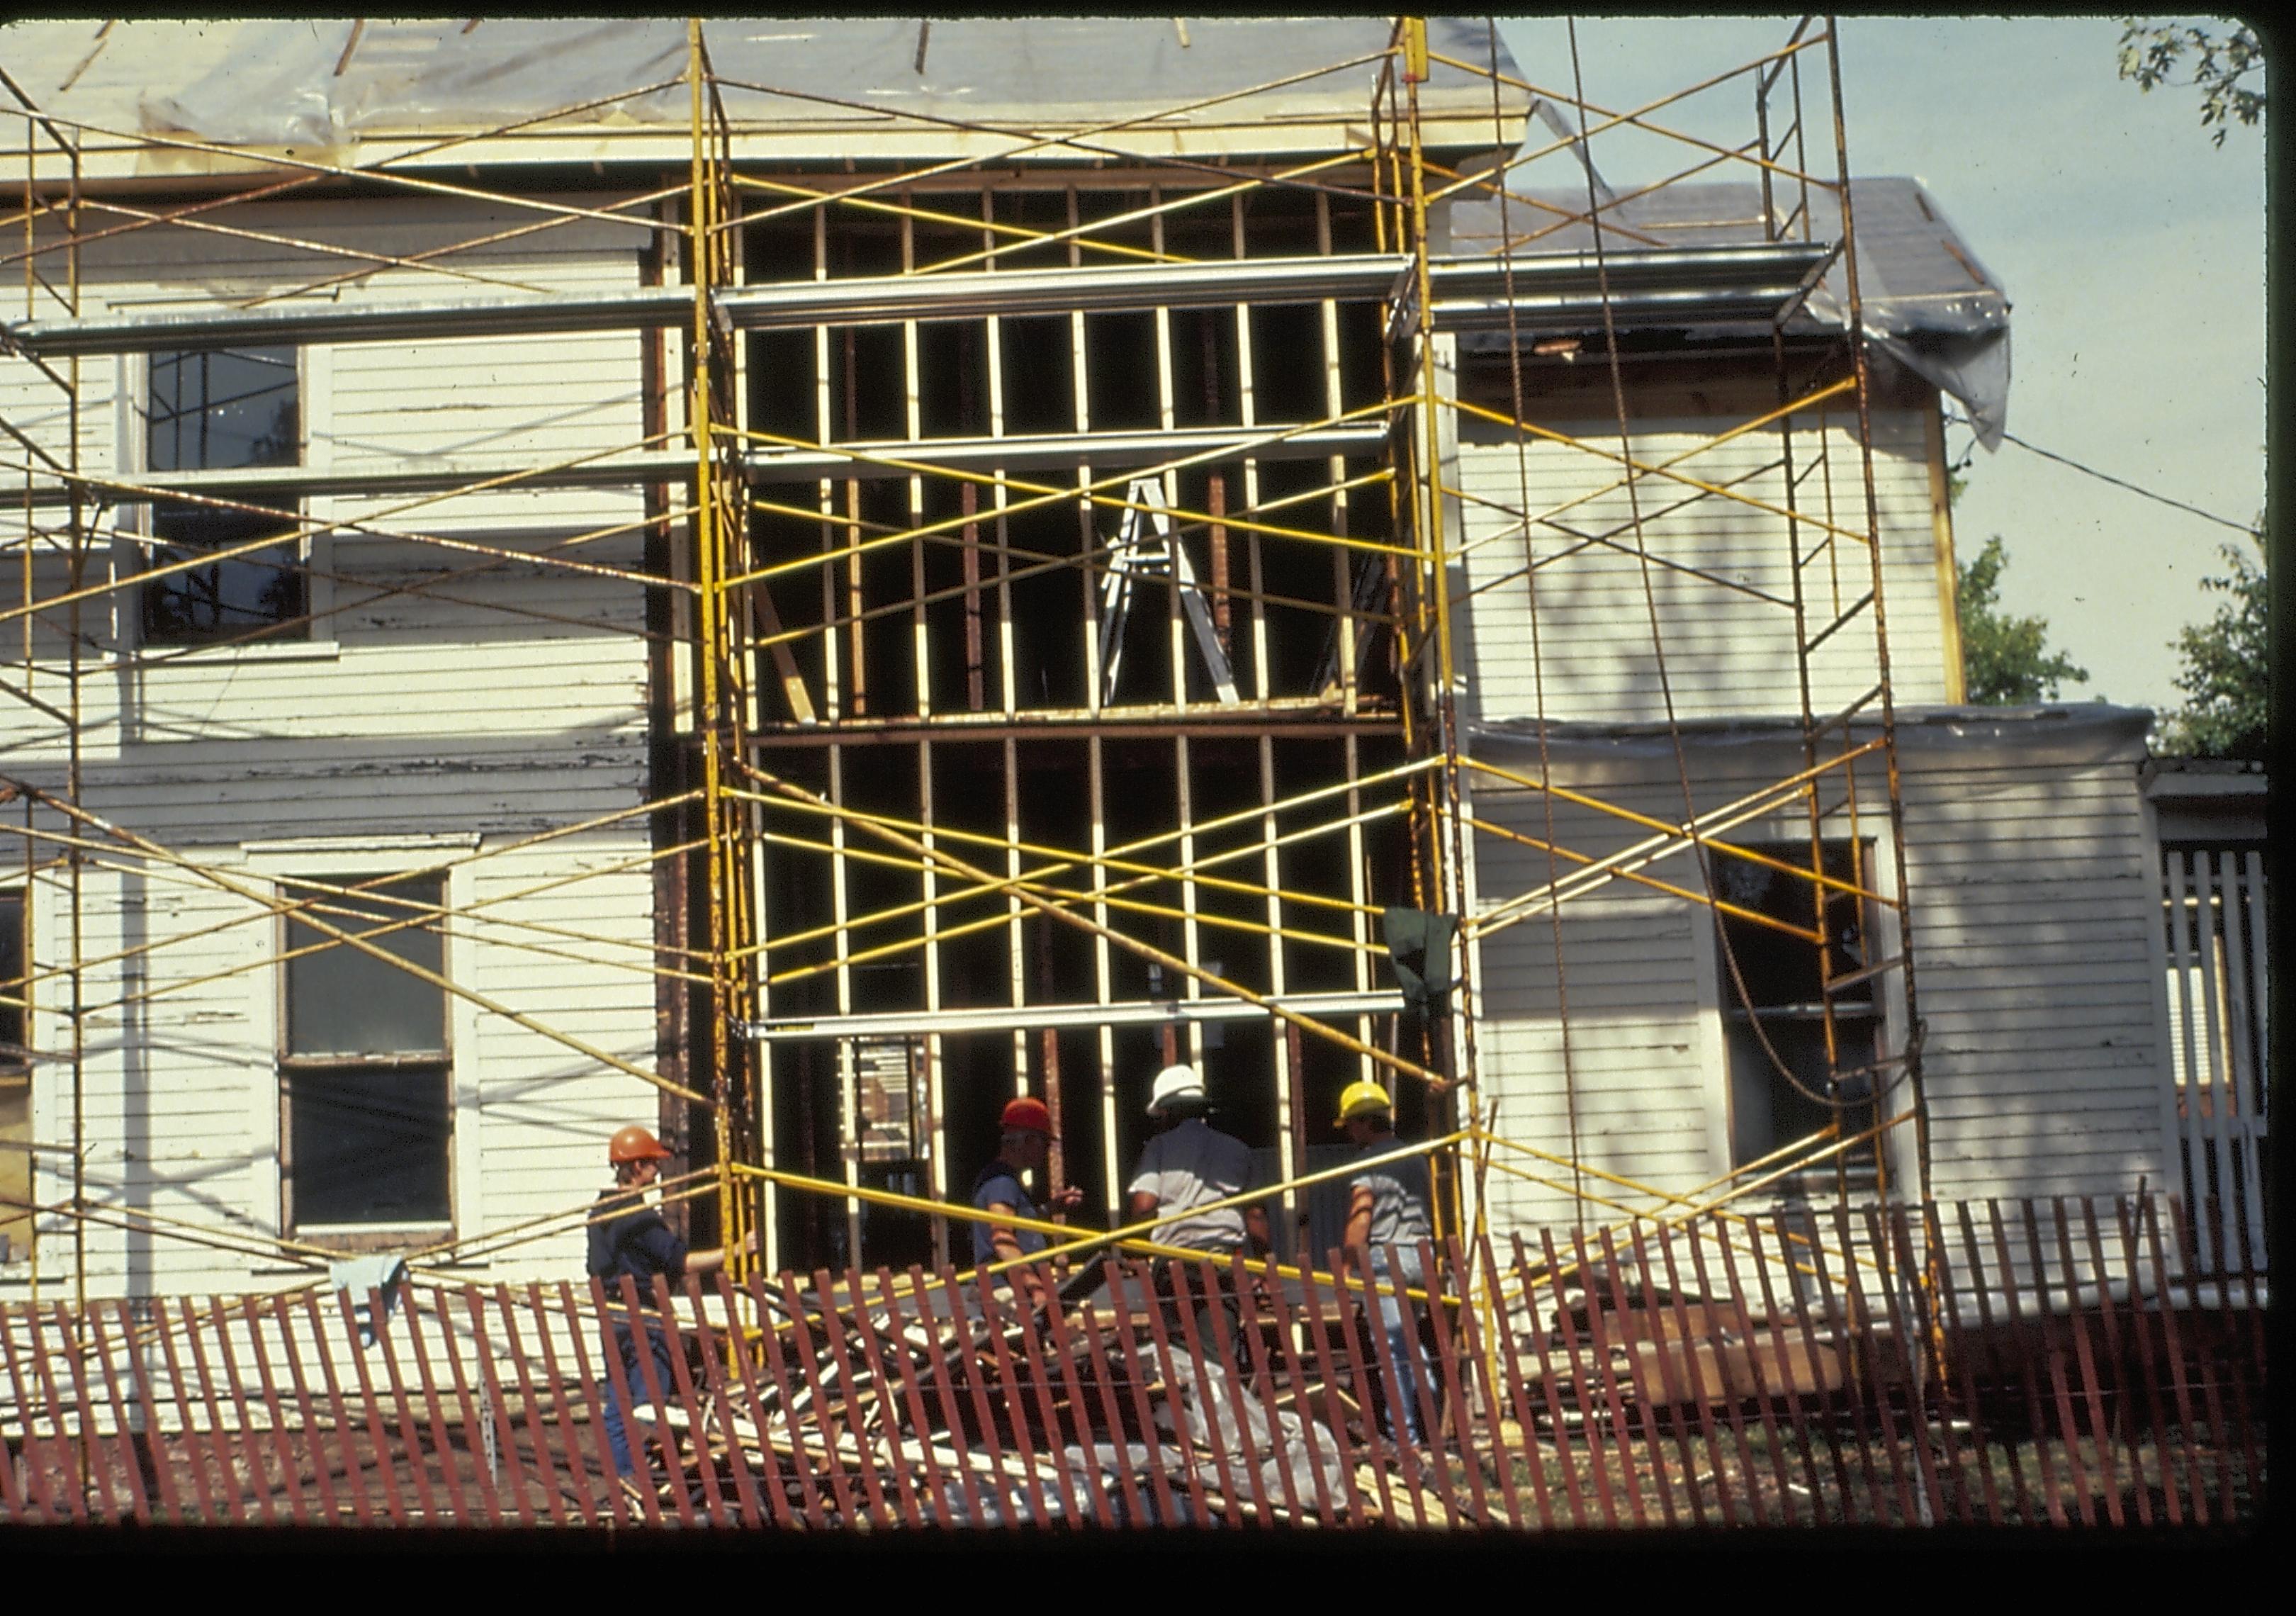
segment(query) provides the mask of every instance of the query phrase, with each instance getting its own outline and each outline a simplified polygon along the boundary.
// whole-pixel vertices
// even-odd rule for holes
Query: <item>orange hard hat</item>
[[[650,1131],[641,1126],[633,1124],[618,1130],[611,1137],[609,1146],[609,1163],[618,1165],[646,1160],[665,1160],[672,1155]]]
[[[1007,1129],[1030,1130],[1049,1136],[1053,1129],[1049,1110],[1043,1102],[1035,1098],[1023,1096],[1013,1100],[1004,1106],[1000,1118],[1001,1125]]]

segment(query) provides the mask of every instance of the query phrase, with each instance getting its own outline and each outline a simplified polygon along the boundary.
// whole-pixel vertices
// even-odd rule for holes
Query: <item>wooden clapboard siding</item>
[[[332,606],[312,643],[203,652],[83,680],[84,803],[141,835],[261,889],[277,874],[276,857],[247,843],[412,837],[414,845],[322,857],[344,874],[414,868],[634,807],[646,796],[643,591],[635,584],[554,566],[546,551],[629,569],[642,555],[635,535],[586,537],[640,514],[636,490],[314,501],[315,521],[370,521],[381,535],[338,529],[316,548],[316,603]],[[87,972],[88,1047],[82,1087],[92,1186],[111,1200],[198,1223],[276,1227],[276,923],[242,898],[189,874],[95,872],[86,893],[83,951],[101,957],[167,936],[202,935]],[[639,436],[638,342],[628,335],[335,347],[306,372],[307,463],[326,467],[516,466],[620,449]],[[654,1046],[651,875],[643,820],[474,865],[463,897],[476,904],[619,861],[632,865],[532,893],[456,922],[447,956],[453,980],[577,1039],[650,1070]],[[456,1089],[455,1194],[460,1231],[469,1235],[584,1201],[598,1181],[599,1141],[621,1121],[653,1114],[653,1091],[559,1042],[459,1002],[451,1013]],[[211,236],[162,259],[140,234],[90,250],[90,312],[266,293],[340,270],[343,259]],[[266,1289],[285,1282],[291,1267],[100,1226],[89,1231],[90,1285],[99,1293]],[[442,204],[326,204],[232,213],[250,226],[413,253],[523,220]],[[550,291],[635,284],[637,234],[586,224],[453,258]],[[63,739],[55,723],[15,702],[0,734],[12,765],[42,784],[61,784]],[[342,287],[345,301],[497,296],[506,291],[390,269]],[[562,1277],[579,1270],[579,1233],[504,1258],[486,1276]],[[110,361],[81,463],[108,466],[140,425],[112,410]],[[70,1136],[69,1095],[46,1067],[37,1088],[44,1138]],[[388,535],[450,535],[534,559],[501,561]],[[621,940],[624,947],[520,931],[520,919]],[[38,961],[60,963],[59,939],[36,942]],[[100,602],[89,615],[108,635],[114,613]],[[185,983],[135,1005],[119,999]]]
[[[1620,895],[1615,887],[1603,897],[1564,906],[1571,1096],[1565,1099],[1552,921],[1542,912],[1491,938],[1482,947],[1481,1019],[1476,1031],[1486,1082],[1500,1102],[1501,1132],[1566,1158],[1571,1154],[1571,1113],[1575,1108],[1580,1160],[1592,1167],[1668,1188],[1705,1179],[1707,1103],[1698,1030],[1693,915],[1680,904],[1656,893]],[[1570,1196],[1500,1173],[1489,1181],[1495,1217],[1522,1226],[1577,1221]],[[1478,808],[1501,824],[1539,814],[1529,792],[1479,792]],[[1521,1159],[1511,1164],[1566,1184],[1569,1170]],[[1544,856],[1514,847],[1538,862],[1534,884],[1544,884]],[[1597,1193],[1633,1201],[1597,1184]],[[1488,865],[1479,871],[1490,893]]]
[[[493,475],[635,451],[643,434],[637,337],[628,332],[466,339],[408,344],[344,344],[333,350],[332,441],[324,447],[336,470],[409,471],[452,466]],[[328,507],[336,520],[368,521],[399,530],[466,529],[480,522],[550,521],[578,532],[637,521],[644,513],[636,488],[523,492],[510,488],[448,496],[338,497]],[[635,284],[635,265],[603,285]]]
[[[2013,745],[1926,756],[1915,751],[1906,778],[1906,836],[1923,1013],[1930,1027],[1923,1060],[1933,1120],[1931,1193],[1939,1198],[2133,1193],[2140,1177],[2157,1188],[2172,1179],[2159,1100],[2164,1029],[2157,1026],[2150,949],[2158,899],[2135,771],[2144,754],[2139,737],[2086,755],[2029,760]]]
[[[0,463],[10,468],[0,482],[13,496],[20,489],[28,464],[46,474],[58,465],[76,467],[84,473],[103,475],[115,470],[113,417],[121,365],[111,357],[62,358],[37,363],[19,355],[0,354],[0,418],[37,446],[31,452],[14,438],[0,433]],[[33,242],[37,273],[63,295],[69,295],[70,273],[56,249],[65,234],[53,218],[43,218],[34,225]],[[10,322],[69,318],[68,304],[44,289],[28,297],[18,269],[4,302],[4,318]],[[92,295],[83,297],[82,312],[97,313],[97,299]],[[12,232],[11,250],[24,247],[20,231]],[[18,593],[12,581],[4,598]],[[77,460],[73,438],[78,427]]]
[[[524,850],[472,866],[473,913],[530,922],[620,941],[620,947],[480,924],[475,927],[480,983],[485,991],[548,1026],[648,1070],[654,1065],[650,867],[634,860],[645,851],[642,822],[634,821],[612,834]],[[480,1226],[498,1227],[566,1208],[605,1184],[601,1141],[615,1126],[653,1116],[654,1093],[629,1077],[499,1017],[482,1014],[477,1019],[474,1075],[484,1174]],[[578,1228],[504,1255],[490,1272],[552,1278],[579,1275],[584,1243]],[[494,906],[488,903],[547,883],[548,890]]]
[[[2159,899],[2135,773],[2143,745],[2132,715],[2096,719],[2075,710],[1983,726],[1961,721],[1907,725],[1902,738],[1906,849],[1932,1133],[1931,1193],[1940,1199],[2124,1194],[2171,1182],[2160,1097],[2163,1061],[2149,951]],[[1704,1067],[1722,1051],[1701,1040],[1697,1019],[1716,988],[1701,981],[1698,950],[1711,950],[1710,931],[1693,904],[1616,882],[1562,908],[1572,1075],[1586,1161],[1617,1171],[1630,1155],[1675,1190],[1724,1170],[1711,1157],[1711,1107],[1726,1085]],[[1552,923],[1539,911],[1485,942],[1479,1051],[1510,1132],[1568,1154]],[[1554,782],[1669,820],[1681,815],[1680,784],[1670,751],[1622,740],[1608,746],[1580,737],[1554,749]],[[1797,755],[1790,738],[1725,743],[1694,731],[1685,737],[1694,804],[1706,809],[1792,771]],[[1546,882],[1546,854],[1486,833],[1477,839],[1477,874],[1484,909]],[[1648,833],[1558,801],[1556,840],[1598,856]],[[1484,781],[1476,788],[1479,816],[1525,836],[1546,833],[1538,794]],[[1568,1220],[1570,1200],[1513,1180],[1490,1193],[1505,1218]],[[1806,834],[1798,810],[1753,820],[1730,835],[1748,842]],[[1858,770],[1867,835],[1887,835],[1882,781],[1872,766]],[[1695,890],[1702,885],[1694,861],[1682,855],[1648,871]],[[1537,774],[1529,747],[1510,746],[1488,755],[1521,775]]]
[[[447,658],[437,644],[346,651],[335,663],[269,661],[227,668],[198,662],[136,678],[142,699],[131,702],[123,727],[129,741],[144,743],[279,738],[363,740],[390,736],[533,734],[540,738],[582,729],[601,735],[643,733],[644,669],[633,641],[627,658],[580,640],[489,645],[484,658],[459,644]],[[493,678],[475,678],[468,663],[482,659]]]
[[[86,954],[93,957],[172,935],[188,939],[86,972],[87,1052],[82,1093],[90,1185],[107,1201],[198,1223],[262,1231],[277,1227],[269,1166],[277,1157],[275,921],[253,902],[187,873],[138,874],[92,874],[82,908]],[[457,982],[636,1065],[652,1066],[650,882],[642,824],[480,858],[471,866],[467,906],[449,929],[448,973]],[[599,1174],[600,1142],[619,1122],[651,1113],[651,1090],[561,1044],[485,1011],[449,1006],[458,1090],[456,1202],[463,1233],[501,1226],[584,1200]],[[99,1292],[244,1288],[278,1263],[252,1262],[174,1240],[90,1228],[90,1282]],[[488,1277],[559,1277],[579,1270],[579,1232],[511,1253],[484,1270]],[[301,868],[335,857],[343,870],[429,867],[472,854],[469,846],[305,855]],[[183,850],[247,886],[266,891],[276,871],[235,846],[191,846]],[[35,987],[36,1042],[46,1047],[59,1036],[57,986]],[[37,1127],[69,1128],[69,1095],[44,1084]],[[620,947],[521,931],[523,921],[619,940]],[[69,1193],[57,1163],[44,1163],[43,1195]],[[53,939],[35,947],[35,970],[62,962]]]
[[[82,686],[83,723],[100,751],[141,743],[543,731],[547,735],[633,727],[643,707],[643,600],[636,586],[539,563],[446,578],[487,563],[483,555],[342,534],[319,545],[313,563],[339,578],[314,583],[314,605],[332,604],[314,632],[336,648],[332,664],[275,647],[205,653]],[[332,347],[305,370],[306,463],[346,471],[452,464],[506,469],[619,450],[642,434],[638,340],[630,332]],[[348,305],[618,289],[635,285],[644,232],[583,219],[434,259],[486,280],[384,267],[294,245],[205,232],[138,230],[89,244],[81,259],[89,313],[185,307],[283,291],[355,268],[367,272],[325,294]],[[312,520],[369,521],[392,533],[445,533],[534,553],[633,522],[643,513],[636,488],[314,500]],[[540,218],[528,210],[436,198],[263,204],[216,209],[201,218],[234,228],[412,257]],[[115,382],[140,361],[80,361],[86,397],[80,463],[97,471],[134,463],[141,415],[112,408]],[[62,738],[53,718],[12,701],[0,709],[0,742],[15,758],[61,757]],[[567,550],[583,561],[629,568],[639,560],[638,541],[627,532]],[[90,629],[109,636],[133,629],[135,600],[125,594],[86,606]],[[0,405],[39,417],[27,364],[9,362]],[[49,561],[34,582],[41,595],[64,588],[62,563]],[[50,611],[37,652],[60,652],[61,612]],[[113,552],[99,546],[93,583],[109,578]],[[432,594],[387,593],[415,584]]]
[[[1675,714],[1686,718],[1800,710],[1792,610],[1727,586],[1739,584],[1790,602],[1792,589],[1785,520],[1771,512],[1655,477],[1639,479],[1636,498],[1611,488],[1616,463],[1565,445],[1537,439],[1521,447],[1486,422],[1463,424],[1458,475],[1463,490],[1471,690],[1480,715],[1493,719],[1535,717],[1543,700],[1549,717],[1595,722],[1650,721],[1667,713],[1651,623],[1654,605]],[[1874,483],[1883,546],[1893,685],[1901,704],[1946,699],[1943,630],[1922,414],[1913,408],[1882,408],[1874,414]],[[1778,434],[1753,431],[1711,449],[1700,447],[1728,422],[1636,414],[1635,456],[1779,505],[1786,502]],[[1815,654],[1811,702],[1822,714],[1848,704],[1879,678],[1871,609],[1835,633]],[[1866,595],[1871,584],[1864,547],[1848,540],[1803,570],[1810,636]],[[1838,527],[1864,529],[1853,419],[1837,414],[1827,422]],[[1615,452],[1616,427],[1590,418],[1543,422]],[[1533,669],[1531,600],[1521,516],[1534,518],[1538,657]],[[1795,508],[1824,516],[1822,478],[1802,484]],[[1807,456],[1816,431],[1797,433],[1797,452]],[[1669,562],[1729,581],[1718,583],[1666,566]],[[1806,555],[1819,537],[1805,527],[1800,541]],[[1636,553],[1636,508],[1649,570]]]

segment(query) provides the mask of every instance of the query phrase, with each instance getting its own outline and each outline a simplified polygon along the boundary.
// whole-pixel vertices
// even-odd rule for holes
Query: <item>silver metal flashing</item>
[[[1201,1023],[1267,1018],[1270,1012],[1247,1001],[1224,997],[1198,999],[1123,1001],[1098,1004],[946,1008],[933,1012],[890,1012],[734,1023],[735,1034],[760,1042],[912,1035],[928,1033],[1006,1032],[1016,1029]],[[1399,991],[1275,995],[1268,1001],[1295,1013],[1322,1018],[1400,1013],[1406,1006]]]
[[[1392,253],[1160,264],[980,271],[747,285],[719,292],[715,306],[733,329],[754,331],[1008,316],[1408,299],[1407,258]],[[395,305],[295,304],[37,320],[0,328],[0,347],[49,357],[259,344],[435,340],[677,326],[693,318],[693,292],[677,287],[574,298],[488,299]],[[1603,271],[1622,308],[1667,308],[1680,317],[1724,317],[1705,309],[1775,308],[1829,250],[1821,244],[1794,242],[1764,246],[1611,254],[1602,272],[1589,251],[1517,258],[1512,282],[1519,309],[1597,308]],[[1471,329],[1503,312],[1509,277],[1496,258],[1443,259],[1431,269],[1439,324],[1447,316]]]
[[[751,486],[905,478],[917,468],[979,472],[1064,470],[1085,464],[1114,469],[1186,460],[1249,456],[1262,461],[1368,457],[1379,455],[1389,430],[1383,421],[1292,430],[1275,424],[1116,432],[855,442],[848,445],[752,449],[743,456],[743,472]],[[176,492],[231,501],[273,494],[293,498],[444,493],[489,481],[508,491],[630,487],[690,479],[695,465],[690,451],[659,450],[612,455],[576,464],[547,467],[451,463],[328,470],[278,466],[143,473],[132,478],[44,479],[32,484],[32,503],[44,509],[67,504],[71,485],[102,504],[133,503]]]

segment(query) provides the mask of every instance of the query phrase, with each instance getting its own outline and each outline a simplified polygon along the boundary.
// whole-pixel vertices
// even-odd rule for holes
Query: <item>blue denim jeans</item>
[[[603,1423],[618,1476],[630,1476],[637,1473],[627,1431],[632,1415],[620,1406],[611,1374],[603,1383]],[[620,1360],[631,1398],[643,1407],[651,1400],[636,1332],[624,1324],[613,1325],[614,1348]],[[656,1331],[644,1331],[655,1387],[665,1400],[676,1395],[667,1339]]]
[[[1403,1409],[1403,1425],[1408,1440],[1414,1445],[1423,1444],[1424,1435],[1417,1393],[1429,1375],[1415,1322],[1405,1301],[1383,1289],[1374,1290],[1380,1327],[1385,1336]],[[1401,1273],[1394,1282],[1406,1288],[1422,1284],[1422,1276],[1416,1252],[1406,1251],[1398,1252]],[[1389,1266],[1383,1248],[1374,1251],[1372,1268],[1375,1278],[1382,1286],[1390,1282]],[[1393,1441],[1397,1431],[1393,1408],[1382,1410],[1381,1427],[1382,1435]],[[1384,1392],[1384,1379],[1374,1361],[1373,1378]]]

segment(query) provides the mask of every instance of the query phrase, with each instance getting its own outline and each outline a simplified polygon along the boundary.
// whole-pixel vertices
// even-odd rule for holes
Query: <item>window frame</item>
[[[291,1126],[286,1054],[288,973],[283,964],[254,975],[259,1023],[269,1038],[268,1083],[252,1087],[251,1136],[272,1142],[250,1209],[268,1205],[274,1232],[347,1253],[406,1251],[411,1235],[447,1239],[478,1225],[478,1096],[467,1051],[475,1048],[477,1020],[470,1000],[442,988],[447,1104],[447,1221],[386,1225],[295,1225],[287,1163]],[[378,837],[321,838],[248,844],[242,849],[251,870],[279,900],[291,901],[282,883],[300,880],[357,882],[407,879],[435,873],[442,877],[441,902],[450,913],[460,913],[471,900],[471,868],[459,858],[480,844],[477,835],[445,833]],[[458,981],[469,970],[468,939],[450,928],[441,937],[441,975]],[[285,954],[289,922],[275,915],[267,932],[275,963]]]
[[[339,653],[332,625],[335,592],[332,578],[332,534],[324,524],[335,513],[332,496],[304,496],[298,524],[308,529],[295,542],[295,566],[302,572],[304,622],[299,630],[284,630],[239,644],[150,640],[144,629],[144,584],[113,591],[113,643],[130,659],[147,649],[165,652],[169,660],[331,660]],[[325,472],[332,463],[332,349],[323,344],[297,347],[298,456],[290,470]],[[115,461],[130,480],[151,478],[152,353],[121,356],[115,374],[118,407],[115,413]],[[143,498],[119,506],[112,552],[113,576],[123,581],[138,580],[147,569],[152,544],[158,543],[156,501]]]
[[[1713,1173],[1719,1177],[1742,1167],[1737,1150],[1738,1079],[1733,1029],[1752,1019],[1739,1004],[1723,957],[1721,933],[1726,916],[1710,909],[1697,953],[1702,1051],[1710,1075],[1708,1147]],[[1874,989],[1866,1013],[1857,1019],[1872,1028],[1876,1064],[1903,1054],[1907,1045],[1904,971],[1891,968],[1869,980]],[[1872,1162],[1885,1168],[1893,1197],[1917,1174],[1918,1162],[1910,1129],[1898,1125],[1874,1140]],[[1869,901],[1863,903],[1861,921],[1868,959],[1887,960],[1899,956],[1902,934],[1896,912],[1888,906]],[[1777,1179],[1766,1192],[1777,1201],[1833,1201],[1836,1179],[1832,1159],[1817,1167]],[[1805,823],[1765,828],[1775,833],[1733,837],[1739,845],[1799,861],[1808,854]],[[1894,846],[1886,825],[1860,826],[1864,877],[1869,890],[1886,890],[1875,874],[1893,867]],[[1876,1123],[1905,1113],[1909,1105],[1898,1068],[1875,1073],[1875,1089],[1889,1088],[1873,1114]],[[1847,1179],[1851,1199],[1872,1198],[1877,1180],[1874,1164],[1851,1165]],[[1849,836],[1826,836],[1828,850],[1849,847]],[[1784,1143],[1773,1128],[1770,1151]],[[1801,1013],[1815,1025],[1816,1011]]]
[[[29,1054],[19,1058],[0,1050],[0,1088],[21,1090],[25,1136],[20,1144],[0,1141],[0,1150],[23,1150],[26,1200],[38,1202],[38,1165],[33,1144],[39,1136],[37,1093],[33,1080],[35,1062]],[[12,899],[18,905],[18,927],[23,977],[15,980],[20,990],[21,1044],[28,1051],[37,1047],[32,997],[25,984],[35,970],[33,951],[35,889],[30,882],[0,882],[0,906]],[[29,1260],[31,1256],[34,1213],[0,1206],[0,1229],[11,1236],[1,1268]],[[16,1243],[20,1229],[22,1244]]]

